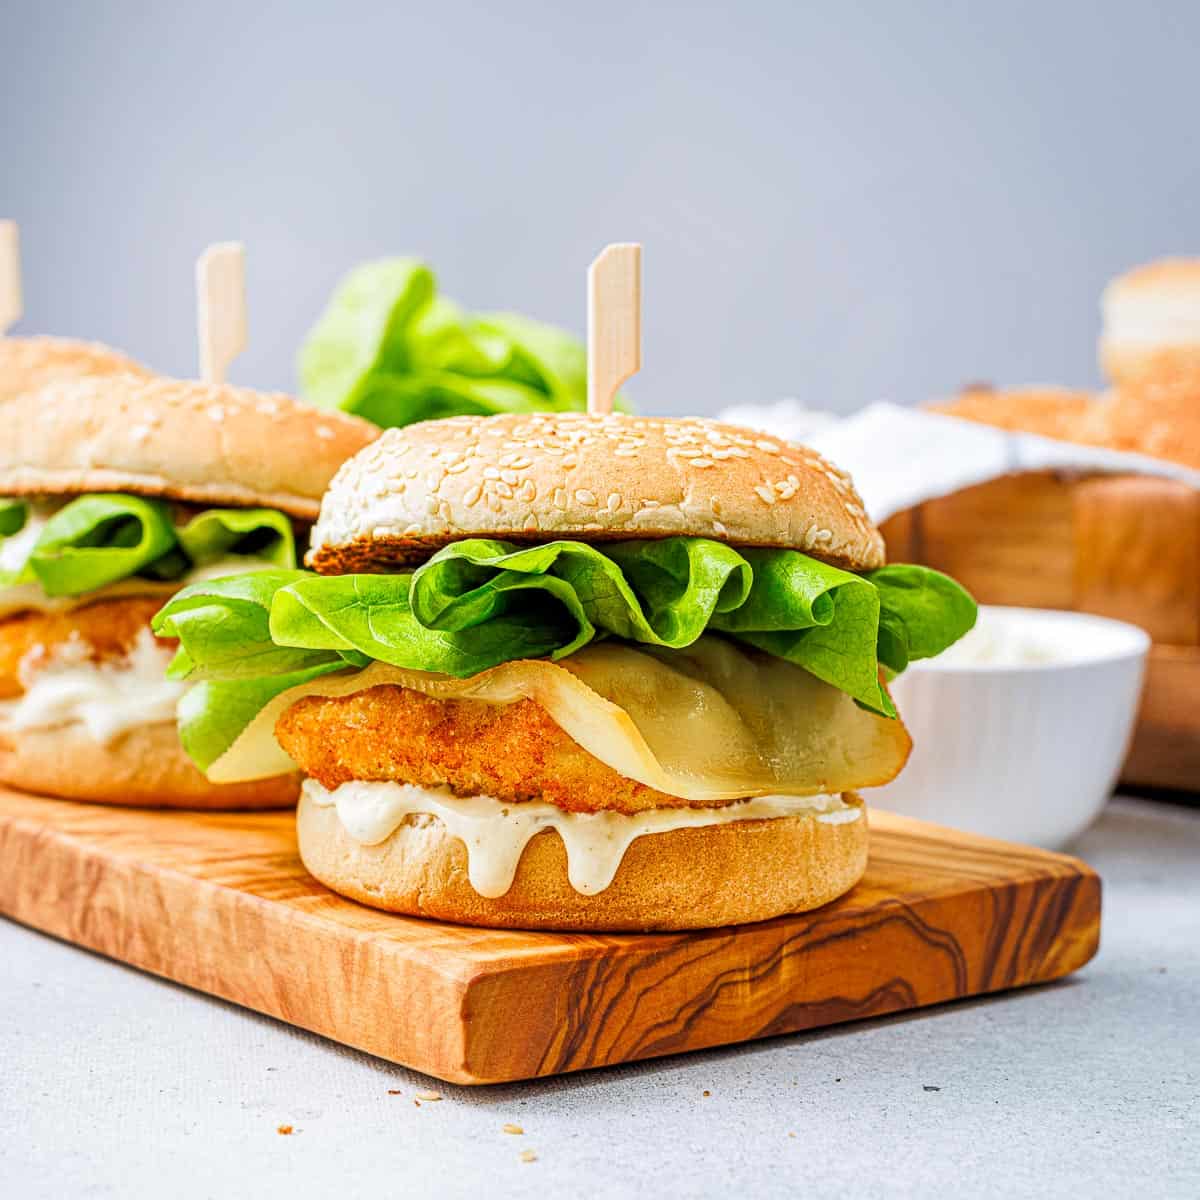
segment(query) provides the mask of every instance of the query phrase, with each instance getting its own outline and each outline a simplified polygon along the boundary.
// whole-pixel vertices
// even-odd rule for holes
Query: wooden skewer
[[[245,348],[247,340],[245,274],[245,253],[242,243],[229,242],[210,245],[198,258],[196,268],[199,356],[201,380],[212,383],[224,383],[229,365]]]
[[[620,386],[641,368],[641,244],[609,244],[591,264],[588,272],[587,411],[593,414],[612,413],[614,395]]]
[[[12,220],[0,220],[0,336],[4,335],[7,331],[23,314],[18,225]]]

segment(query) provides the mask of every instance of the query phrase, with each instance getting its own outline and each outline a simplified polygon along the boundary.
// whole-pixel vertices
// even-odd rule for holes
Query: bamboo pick
[[[23,314],[18,225],[14,220],[0,220],[0,336],[4,335],[8,330]]]
[[[620,386],[641,368],[641,244],[608,244],[590,265],[588,273],[587,392],[587,411],[593,414],[611,414],[615,392]]]
[[[245,348],[247,340],[245,274],[245,253],[242,243],[229,242],[210,245],[197,259],[196,272],[200,374],[205,383],[224,383],[229,365]]]

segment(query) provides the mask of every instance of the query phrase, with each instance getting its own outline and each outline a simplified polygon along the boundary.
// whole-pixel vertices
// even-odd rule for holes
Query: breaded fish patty
[[[278,741],[306,773],[331,790],[350,780],[404,782],[428,787],[447,786],[460,795],[487,795],[503,801],[545,800],[571,812],[615,811],[629,814],[652,808],[689,806],[692,802],[661,792],[620,775],[570,738],[537,703],[527,699],[504,707],[471,700],[441,700],[395,685],[381,685],[339,698],[306,697],[284,711],[275,728]]]
[[[139,635],[148,628],[151,619],[164,602],[161,597],[127,597],[100,601],[62,612],[25,611],[0,619],[0,700],[19,697],[25,689],[21,679],[21,664],[40,654],[51,655],[58,647],[78,646],[87,659],[96,662],[114,659],[129,653]]]

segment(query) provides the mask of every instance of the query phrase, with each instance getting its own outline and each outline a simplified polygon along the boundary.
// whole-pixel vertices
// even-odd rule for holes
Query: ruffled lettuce
[[[195,567],[208,565],[230,556],[257,558],[280,567],[295,567],[296,553],[291,522],[283,513],[268,509],[215,509],[203,511],[180,527],[175,524],[169,502],[127,494],[101,493],[78,496],[47,518],[23,561],[0,573],[0,588],[37,583],[48,597],[79,596],[134,576],[168,581],[180,578]],[[25,501],[11,499],[0,502],[0,537],[11,537],[25,528],[30,509]]]
[[[428,266],[410,259],[394,259],[368,263],[354,270],[340,284],[300,351],[298,367],[303,395],[315,404],[356,413],[385,428],[459,414],[581,410],[586,404],[586,350],[579,340],[560,329],[511,313],[471,315],[436,293],[436,282]]]
[[[188,586],[159,612],[154,631],[180,640],[172,676],[229,685],[205,704],[192,701],[183,721],[204,725],[208,749],[227,748],[242,728],[241,715],[270,676],[358,667],[374,662],[465,678],[507,661],[545,657],[560,660],[599,638],[611,637],[668,650],[686,649],[706,632],[718,632],[803,668],[874,712],[891,717],[896,712],[879,676],[946,648],[973,626],[977,609],[971,597],[950,578],[920,566],[895,566],[858,577],[792,550],[740,550],[706,539],[674,538],[597,546],[565,540],[526,548],[484,538],[452,543],[411,574],[319,576],[303,571],[276,571]]]

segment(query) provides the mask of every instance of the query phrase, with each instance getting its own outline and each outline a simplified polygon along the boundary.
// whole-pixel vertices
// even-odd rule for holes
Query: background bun
[[[6,401],[25,392],[38,390],[55,380],[118,374],[148,377],[153,373],[135,361],[104,345],[50,337],[22,338],[0,338],[0,401]]]
[[[930,410],[1016,432],[1027,432],[1058,439],[1086,443],[1105,444],[1107,440],[1107,407],[1101,400],[1086,392],[1049,386],[1033,386],[1015,389],[997,390],[982,386],[965,388],[955,399],[935,403],[929,406]]]
[[[475,535],[532,542],[564,537],[598,540],[685,535],[712,537],[735,545],[791,547],[852,570],[882,566],[885,546],[848,477],[811,450],[761,433],[709,420],[570,413],[456,417],[391,429],[339,471],[322,506],[308,562],[319,571],[334,573],[423,560],[446,543]]]
[[[120,490],[202,503],[274,507],[304,521],[316,518],[322,494],[338,467],[377,436],[377,428],[359,418],[315,408],[285,395],[190,381],[116,375],[53,382],[39,392],[23,394],[5,403],[6,436],[0,444],[0,490],[7,495]]]
[[[1112,445],[1200,467],[1200,259],[1166,259],[1136,269],[1110,282],[1102,297],[1103,330],[1100,342],[1100,361],[1114,383],[1109,422]]]
[[[473,891],[467,876],[467,852],[462,841],[448,834],[439,820],[410,818],[384,843],[369,847],[348,836],[333,806],[321,807],[303,795],[297,812],[300,855],[308,871],[332,890],[376,908],[459,923],[504,928],[607,931],[709,928],[751,922],[816,908],[845,893],[863,876],[867,860],[868,830],[865,811],[857,821],[833,824],[805,815],[681,829],[637,838],[629,847],[612,885],[591,897],[576,892],[567,881],[565,848],[557,832],[538,833],[525,848],[512,888],[502,898],[488,899]],[[846,793],[846,801],[861,804],[859,797]]]
[[[174,722],[136,727],[107,745],[99,743],[78,724],[0,734],[0,783],[43,795],[128,806],[220,810],[283,808],[294,804],[299,791],[299,776],[292,774],[254,782],[218,785],[209,782],[187,757],[180,744]]]
[[[1194,382],[1200,375],[1200,259],[1164,259],[1135,269],[1108,283],[1101,300],[1103,326],[1098,350],[1102,367],[1117,386],[1151,381],[1166,385],[1182,374]]]

